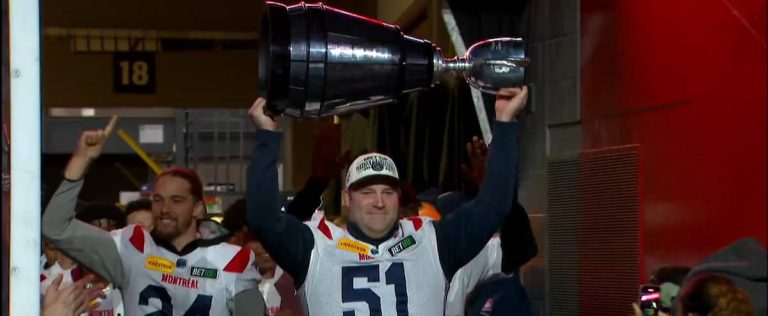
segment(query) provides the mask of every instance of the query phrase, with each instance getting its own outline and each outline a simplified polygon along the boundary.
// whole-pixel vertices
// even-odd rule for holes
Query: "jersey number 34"
[[[354,278],[364,278],[370,283],[380,282],[380,264],[369,264],[371,265],[347,266],[342,267],[342,280],[341,284],[342,302],[346,303],[351,302],[366,302],[369,308],[369,314],[372,316],[382,316],[381,299],[374,291],[369,288],[354,288]],[[408,302],[406,282],[404,270],[404,266],[402,262],[396,262],[391,264],[385,273],[385,281],[387,285],[394,285],[397,316],[408,316]],[[355,316],[355,311],[345,311],[342,316]]]
[[[151,313],[145,315],[147,316],[173,315],[173,307],[171,297],[166,289],[162,287],[154,285],[149,285],[140,293],[139,304],[143,306],[149,305],[149,300],[154,298],[160,300],[161,304],[161,310]],[[186,316],[208,316],[210,312],[213,297],[208,295],[203,295],[201,294],[197,296],[192,304],[183,315]]]

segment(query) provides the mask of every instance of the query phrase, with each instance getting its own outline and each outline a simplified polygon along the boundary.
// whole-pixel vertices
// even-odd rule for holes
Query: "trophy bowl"
[[[321,3],[311,4],[301,3],[289,6],[267,1],[261,25],[258,74],[260,95],[268,100],[267,106],[268,112],[296,117],[322,117],[346,113],[373,106],[396,101],[402,94],[433,87],[445,73],[461,76],[474,88],[493,94],[501,88],[525,84],[525,69],[530,62],[525,54],[525,41],[519,38],[500,38],[485,40],[472,45],[464,56],[447,59],[443,58],[440,48],[428,41],[407,36],[396,26],[329,7]]]

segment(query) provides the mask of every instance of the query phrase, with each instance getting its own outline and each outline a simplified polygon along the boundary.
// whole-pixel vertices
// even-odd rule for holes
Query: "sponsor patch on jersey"
[[[415,245],[417,243],[416,242],[415,238],[411,235],[409,235],[402,239],[393,246],[389,248],[388,247],[388,251],[392,257],[407,249]]]
[[[347,238],[341,238],[337,244],[337,248],[343,250],[348,251],[359,254],[368,255],[370,254],[370,246],[354,240]]]
[[[194,277],[197,277],[213,279],[217,279],[218,275],[218,270],[213,268],[195,267],[194,266],[190,268],[190,275]]]
[[[175,271],[175,263],[170,260],[155,256],[149,256],[145,262],[145,268],[151,270],[171,274]]]

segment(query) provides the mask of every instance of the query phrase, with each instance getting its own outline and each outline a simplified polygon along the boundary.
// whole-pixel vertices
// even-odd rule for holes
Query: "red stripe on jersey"
[[[144,253],[144,248],[145,238],[143,230],[141,226],[135,224],[132,235],[129,240],[130,240],[130,242],[139,252]]]
[[[419,217],[408,217],[407,220],[410,220],[413,224],[416,231],[417,231],[421,228],[423,224],[423,220]]]
[[[327,225],[324,219],[323,219],[319,221],[318,228],[329,240],[333,240],[333,238],[330,229]]]
[[[244,272],[248,265],[250,258],[250,253],[251,253],[250,249],[245,247],[241,247],[237,254],[233,257],[223,270],[229,272],[239,273]]]

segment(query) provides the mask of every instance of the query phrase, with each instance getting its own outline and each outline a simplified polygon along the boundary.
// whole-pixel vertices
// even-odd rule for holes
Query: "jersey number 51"
[[[382,316],[381,299],[374,291],[369,288],[354,288],[354,278],[365,278],[369,283],[380,282],[380,264],[369,264],[371,265],[347,266],[342,267],[342,280],[341,284],[342,302],[366,302],[369,308],[369,314],[372,316]],[[385,281],[387,285],[394,285],[397,316],[408,316],[408,302],[406,282],[404,270],[404,266],[402,262],[396,262],[391,264],[385,273]],[[355,316],[355,311],[345,311],[342,316]]]

